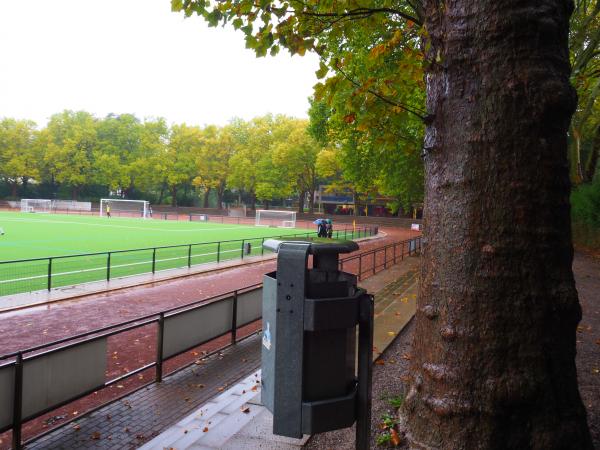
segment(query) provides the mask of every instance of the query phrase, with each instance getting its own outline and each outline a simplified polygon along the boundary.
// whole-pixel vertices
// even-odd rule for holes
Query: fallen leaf
[[[94,440],[99,440],[101,438],[101,434],[98,432],[93,432],[91,438]]]
[[[76,423],[73,427],[73,428],[75,431],[79,431],[80,430],[80,426],[77,424]]]
[[[204,427],[203,430],[204,434],[205,433],[209,431],[208,427]]]
[[[137,434],[136,437],[136,439],[141,440],[145,439],[144,435],[142,434]]]
[[[251,388],[251,392],[252,391],[256,392],[258,387],[259,386],[255,385]]]
[[[396,333],[392,331],[388,331],[387,335],[388,334],[390,336],[395,336]]]
[[[385,361],[381,359],[377,359],[375,362],[375,364],[380,365],[385,365]]]
[[[401,443],[401,439],[397,431],[393,428],[390,430],[391,440],[392,444],[395,446],[399,446]]]
[[[78,414],[78,411],[75,411],[71,414],[76,415]]]
[[[119,385],[115,386],[119,389],[121,389],[125,387],[122,385]]]
[[[246,413],[246,414],[250,412],[250,410],[249,406],[245,405],[240,408],[241,412]]]
[[[402,359],[409,360],[411,360],[412,356],[410,354],[406,353],[402,355]]]
[[[219,387],[218,386],[217,391],[221,392],[225,389],[223,387]]]

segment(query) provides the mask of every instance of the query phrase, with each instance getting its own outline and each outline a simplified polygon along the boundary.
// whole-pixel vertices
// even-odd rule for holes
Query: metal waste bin
[[[358,245],[354,241],[324,240],[290,241],[266,240],[263,246],[278,253],[277,271],[265,275],[263,285],[262,390],[262,402],[273,414],[273,434],[299,438],[304,434],[312,434],[349,427],[357,420],[357,448],[368,448],[370,421],[370,403],[373,333],[373,298],[357,286],[357,276],[339,270],[339,254],[358,250]],[[312,269],[308,264],[312,255]]]

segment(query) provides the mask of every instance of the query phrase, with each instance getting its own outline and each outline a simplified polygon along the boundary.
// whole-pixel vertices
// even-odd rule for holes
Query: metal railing
[[[41,416],[60,407],[148,370],[154,368],[154,376],[151,382],[137,383],[133,390],[137,390],[155,382],[161,382],[165,374],[164,363],[169,360],[229,334],[230,343],[200,357],[205,358],[239,342],[238,332],[243,327],[260,320],[262,314],[255,311],[258,292],[262,289],[262,282],[201,300],[135,318],[115,324],[23,349],[0,355],[0,400],[4,398],[4,405],[0,404],[0,421],[2,417],[2,408],[12,402],[12,411],[10,422],[3,426],[0,422],[0,434],[12,429],[12,444],[14,449],[22,448],[22,424]],[[154,357],[150,362],[141,359],[137,362],[142,365],[121,375],[71,394],[31,414],[25,414],[23,408],[26,375],[28,370],[37,370],[30,363],[40,358],[47,358],[55,354],[79,347],[148,326],[156,326],[156,333]],[[340,269],[354,273],[361,279],[367,274],[372,274],[419,252],[421,248],[421,237],[391,244],[340,259]],[[168,340],[165,335],[165,323],[174,318],[188,315],[196,328],[203,328],[197,322],[199,317],[204,317],[207,322],[214,322],[214,314],[209,308],[221,305],[225,308],[217,312],[230,314],[226,327],[195,341],[180,343],[180,347],[165,354]],[[70,380],[84,376],[68,367],[63,376]],[[199,357],[195,356],[182,365],[169,373],[174,373],[192,364]],[[102,357],[105,361],[110,351],[105,343]],[[2,381],[13,380],[9,389],[3,389]],[[201,312],[204,308],[206,316],[193,316],[194,312]],[[2,371],[13,370],[14,375],[7,377]],[[256,333],[257,330],[241,338],[244,339]],[[100,373],[107,374],[105,366]],[[70,385],[63,379],[61,385]],[[253,304],[250,309],[246,304]],[[380,255],[385,256],[381,262]],[[139,359],[145,356],[138,354]],[[60,376],[55,373],[55,378]]]
[[[422,237],[419,236],[414,238],[393,243],[341,259],[339,262],[339,267],[341,271],[348,271],[355,274],[361,280],[370,276],[374,275],[378,272],[386,269],[391,265],[397,264],[398,261],[402,261],[407,256],[413,256],[421,251],[422,241]]]
[[[163,270],[187,268],[198,265],[248,257],[264,255],[263,243],[267,237],[153,247],[49,257],[6,261],[0,261],[0,296],[43,290],[97,281],[109,281],[115,278],[152,273]],[[334,230],[333,237],[340,239],[355,239],[375,235],[379,230],[375,225],[338,230]],[[306,237],[316,236],[315,231],[278,236],[279,238]]]

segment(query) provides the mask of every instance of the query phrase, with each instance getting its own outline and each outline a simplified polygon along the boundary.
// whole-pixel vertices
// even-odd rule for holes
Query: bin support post
[[[160,313],[158,324],[157,337],[156,360],[156,367],[155,380],[157,383],[162,381],[163,371],[163,351],[164,329],[164,313]]]
[[[360,299],[359,320],[358,355],[358,380],[357,403],[356,440],[356,450],[369,450],[370,446],[371,413],[372,385],[372,371],[374,316],[374,301],[371,295],[366,294]]]
[[[22,406],[23,368],[23,355],[19,352],[16,357],[15,365],[14,384],[13,412],[12,435],[12,450],[20,450],[22,447],[21,441],[22,437],[21,431],[22,423]]]

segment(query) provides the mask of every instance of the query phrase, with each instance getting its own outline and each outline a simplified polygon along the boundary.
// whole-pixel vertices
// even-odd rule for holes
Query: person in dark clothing
[[[326,228],[326,237],[330,238],[331,240],[333,233],[333,228],[332,221],[331,219],[327,219]]]
[[[317,230],[318,232],[318,237],[327,237],[327,231],[326,224],[324,220],[320,220],[322,221],[319,221]]]

